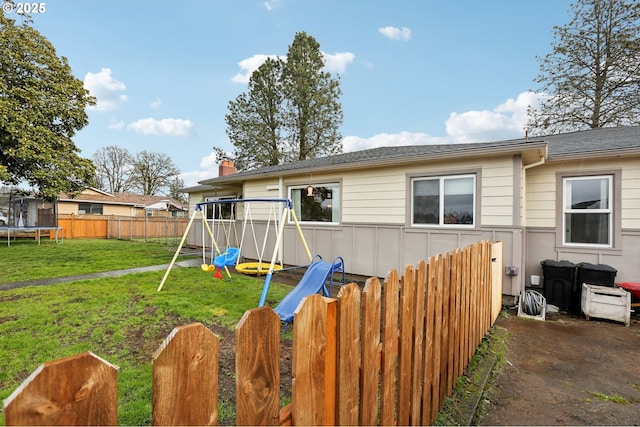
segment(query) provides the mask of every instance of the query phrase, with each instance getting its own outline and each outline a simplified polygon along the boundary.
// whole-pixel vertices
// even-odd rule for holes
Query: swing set
[[[200,216],[204,225],[203,230],[202,260],[201,269],[206,272],[214,272],[213,276],[222,279],[221,269],[224,269],[229,278],[231,277],[228,267],[235,266],[236,271],[245,274],[260,276],[265,274],[265,279],[259,303],[259,308],[264,305],[273,273],[283,269],[280,258],[280,264],[276,263],[280,251],[287,215],[291,216],[310,263],[314,261],[305,239],[290,199],[223,199],[198,203],[188,223],[183,236],[171,262],[166,271],[157,291],[161,290],[185,242],[195,218]],[[264,236],[261,247],[259,247],[256,235],[251,206],[253,202],[260,203],[271,203]],[[250,226],[255,250],[259,259],[255,262],[239,262],[246,235],[248,225]],[[232,246],[232,236],[238,241],[236,227],[235,211],[234,206],[239,203],[243,203],[245,208],[240,242],[239,247]],[[276,236],[271,259],[269,263],[263,260],[269,235],[269,231],[272,223]],[[210,227],[203,206],[212,205],[214,209],[218,208],[218,221],[216,225],[216,214],[213,215],[213,223]],[[231,204],[232,208],[228,219],[222,220],[222,204]],[[211,243],[210,258],[206,257],[205,228]],[[220,248],[216,236],[220,237],[221,231],[226,241],[226,246],[224,252]],[[278,205],[284,206],[278,219]],[[224,222],[228,222],[228,227],[224,227]]]

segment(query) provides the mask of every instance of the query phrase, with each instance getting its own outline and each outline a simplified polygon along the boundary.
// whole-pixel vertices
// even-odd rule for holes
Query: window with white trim
[[[411,188],[412,203],[411,208],[411,225],[439,226],[456,227],[454,226],[471,227],[475,226],[476,176],[472,175],[459,175],[436,177],[421,177],[412,179]]]
[[[214,219],[218,220],[222,219],[225,220],[229,220],[235,218],[235,203],[214,203],[205,205],[206,212],[206,218],[210,220]],[[219,201],[228,200],[233,200],[237,198],[234,196],[228,196],[226,197],[209,197],[205,198],[205,202]]]
[[[340,183],[324,183],[322,184],[312,184],[301,186],[295,186],[289,187],[289,196],[292,202],[294,211],[299,222],[331,223],[336,224],[340,222]]]
[[[609,175],[603,176],[592,176],[568,177],[563,179],[563,244],[567,245],[594,246],[612,246],[613,223],[612,195],[613,191],[613,177]]]

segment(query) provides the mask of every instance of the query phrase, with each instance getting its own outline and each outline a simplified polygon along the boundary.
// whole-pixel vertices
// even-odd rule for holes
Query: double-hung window
[[[413,225],[444,226],[454,226],[473,227],[475,223],[476,181],[475,175],[455,175],[451,176],[413,178],[411,183],[412,203],[411,221]]]
[[[566,177],[563,181],[563,244],[570,245],[584,245],[612,246],[613,222],[612,216],[613,212],[612,205],[613,177],[609,175],[597,176]]]
[[[324,183],[322,184],[313,184],[301,186],[293,186],[289,188],[290,197],[297,219],[301,222],[307,222],[328,223],[337,224],[340,220],[340,183]]]

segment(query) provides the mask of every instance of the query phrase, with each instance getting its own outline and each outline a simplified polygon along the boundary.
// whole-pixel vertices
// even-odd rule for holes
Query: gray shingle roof
[[[525,139],[525,138],[492,142],[459,144],[419,145],[392,147],[383,147],[345,153],[332,156],[311,159],[275,166],[266,167],[254,170],[239,172],[233,175],[201,181],[200,184],[212,184],[225,181],[236,181],[241,179],[284,172],[302,171],[306,169],[318,169],[345,166],[350,164],[354,166],[373,162],[410,160],[417,157],[436,156],[462,156],[492,150],[525,149],[536,143],[547,142],[549,149],[549,159],[556,157],[573,156],[577,157],[621,150],[625,151],[632,150],[640,153],[640,125],[629,127],[615,127],[595,129],[583,131]]]

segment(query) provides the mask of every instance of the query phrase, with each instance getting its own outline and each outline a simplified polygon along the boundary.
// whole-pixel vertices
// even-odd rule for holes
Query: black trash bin
[[[582,288],[583,283],[600,286],[610,287],[614,287],[617,270],[609,265],[603,264],[594,264],[583,262],[577,264],[577,269],[576,282],[578,286],[577,304],[581,306]]]
[[[582,262],[577,265],[577,275],[578,283],[581,287],[583,283],[601,286],[614,287],[617,270],[609,265],[603,264],[593,264]]]
[[[547,304],[555,305],[560,309],[575,312],[579,311],[579,301],[580,293],[576,283],[576,264],[569,261],[563,260],[559,261],[547,259],[541,262],[543,273],[543,291]]]

